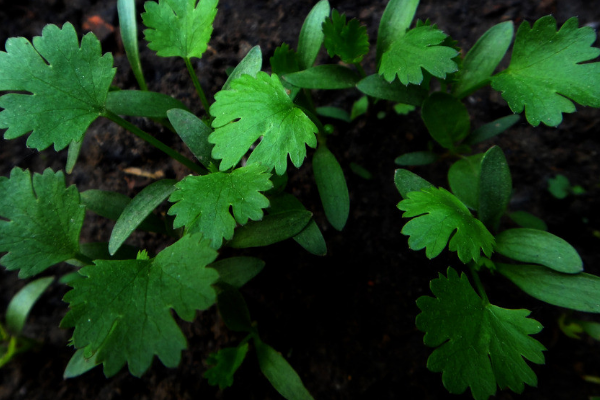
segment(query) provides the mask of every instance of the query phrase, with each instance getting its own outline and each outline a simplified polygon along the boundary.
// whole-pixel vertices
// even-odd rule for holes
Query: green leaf
[[[224,282],[236,288],[240,288],[260,272],[264,268],[265,262],[257,258],[245,256],[239,257],[232,257],[217,261],[208,267],[213,268],[220,274],[219,282]]]
[[[523,211],[516,211],[508,214],[509,218],[519,225],[520,227],[527,228],[536,229],[544,231],[548,230],[546,223],[541,219],[527,212]]]
[[[229,76],[222,88],[223,91],[229,89],[231,82],[236,79],[245,74],[255,77],[257,73],[261,70],[262,66],[262,55],[261,51],[260,46],[256,45],[247,54],[244,58],[234,69]]]
[[[407,198],[407,194],[414,191],[419,191],[423,189],[430,188],[435,188],[432,184],[415,174],[410,171],[403,169],[396,169],[394,177],[394,182],[401,196],[405,199]]]
[[[145,12],[141,14],[143,22],[149,29],[144,30],[145,39],[149,42],[148,47],[152,50],[156,51],[158,56],[165,57],[172,57],[176,56],[189,59],[193,57],[200,58],[206,50],[213,31],[212,24],[217,12],[217,0],[170,0],[161,0],[157,3],[149,0],[145,4]]]
[[[83,139],[79,141],[72,141],[69,146],[68,151],[67,160],[65,170],[68,174],[72,173],[81,149],[83,143]]]
[[[362,166],[354,162],[350,162],[349,166],[353,173],[354,173],[358,176],[366,180],[371,180],[373,177],[372,173],[368,170]]]
[[[317,114],[324,117],[337,119],[345,122],[350,123],[351,121],[350,114],[346,110],[336,107],[317,107],[316,110]]]
[[[221,317],[228,329],[240,332],[252,332],[253,330],[249,309],[242,295],[237,288],[222,282],[216,285],[217,292],[217,304]]]
[[[323,42],[324,36],[322,29],[322,24],[325,19],[330,13],[330,6],[328,0],[320,0],[311,10],[305,20],[301,29],[298,41],[298,53],[300,69],[305,69],[311,67],[314,63]]]
[[[439,255],[449,241],[449,250],[458,252],[459,259],[465,264],[472,260],[478,262],[482,250],[487,257],[491,256],[494,243],[494,238],[480,221],[473,217],[465,205],[448,191],[442,188],[425,188],[418,192],[409,192],[406,199],[397,204],[399,209],[405,211],[402,217],[407,218],[417,217],[406,223],[402,230],[403,234],[409,236],[409,247],[414,250],[426,249],[426,256],[431,259]]]
[[[79,239],[86,208],[80,204],[79,194],[75,186],[66,187],[63,173],[46,169],[42,175],[35,173],[32,180],[29,171],[13,167],[10,178],[0,177],[0,239],[0,252],[9,252],[0,259],[0,264],[11,270],[19,269],[19,278],[25,278],[33,276],[53,265],[75,257],[79,251]]]
[[[479,198],[478,217],[488,228],[496,230],[500,223],[500,219],[506,210],[512,193],[512,181],[510,171],[504,154],[498,146],[492,146],[484,155],[481,161],[481,171],[479,179]]]
[[[496,245],[494,250],[499,254],[521,262],[540,264],[544,266],[559,272],[574,274],[583,271],[583,263],[577,251],[566,241],[548,232],[535,229],[519,228],[505,230],[496,236]]]
[[[193,114],[187,111],[178,109],[174,109],[167,112],[167,116],[177,133],[199,161],[208,169],[212,161],[211,153],[213,146],[207,141],[212,129],[208,126],[200,119]]]
[[[382,55],[389,50],[392,43],[404,36],[410,25],[415,15],[420,0],[390,0],[387,5],[382,16],[378,29],[376,62],[378,66]]]
[[[589,27],[578,28],[578,21],[576,17],[568,19],[557,33],[556,22],[553,16],[546,16],[536,21],[532,28],[528,22],[523,22],[517,32],[510,65],[507,69],[492,77],[492,87],[501,92],[513,112],[519,113],[525,110],[527,121],[535,127],[541,122],[548,126],[557,126],[562,120],[562,113],[571,113],[577,110],[570,99],[584,106],[600,107],[600,63],[585,63],[599,56],[600,49],[590,47],[596,41],[596,34],[593,28]]]
[[[491,76],[498,65],[504,56],[510,45],[514,34],[514,28],[512,20],[495,25],[483,34],[469,51],[463,61],[459,74],[458,80],[452,88],[452,92],[457,98],[462,99],[490,82]]]
[[[442,92],[435,92],[423,103],[422,110],[422,118],[431,136],[443,147],[449,149],[453,148],[455,143],[463,139],[468,135],[470,128],[470,116],[465,106],[461,101],[446,93]]]
[[[272,73],[279,75],[296,72],[300,70],[299,65],[298,57],[295,51],[288,46],[290,45],[284,43],[275,49],[273,57],[270,58],[270,62]]]
[[[406,153],[398,157],[394,160],[395,164],[401,166],[415,166],[426,165],[434,163],[438,158],[436,154],[430,151],[418,151],[416,152],[412,152]]]
[[[352,70],[344,66],[331,64],[325,64],[312,67],[298,72],[288,73],[282,77],[284,81],[301,88],[314,89],[325,89],[329,90],[338,89],[346,89],[353,88],[360,81],[360,76]]]
[[[33,94],[10,93],[0,97],[0,108],[5,108],[0,114],[0,129],[8,128],[4,135],[5,139],[14,139],[32,131],[26,145],[41,151],[53,144],[56,151],[66,148],[73,141],[81,141],[89,125],[104,112],[104,106],[111,82],[115,73],[112,54],[101,55],[100,41],[90,32],[82,38],[80,48],[75,28],[69,23],[65,23],[61,29],[54,25],[48,25],[43,29],[42,36],[33,38],[33,45],[24,38],[10,38],[6,43],[6,52],[0,52],[0,70],[2,74],[0,81],[0,91],[24,91]]]
[[[261,371],[277,391],[287,400],[313,400],[313,398],[303,384],[300,378],[296,372],[280,353],[276,351],[270,346],[261,341],[258,337],[254,337],[254,341]]]
[[[415,106],[413,105],[406,104],[402,103],[399,103],[394,105],[394,110],[397,114],[402,115],[407,115],[411,112],[415,110]]]
[[[312,162],[316,185],[322,202],[326,217],[333,227],[339,231],[343,229],[348,219],[350,206],[349,195],[347,186],[343,171],[335,157],[326,146],[320,145],[314,155]]]
[[[219,386],[220,389],[224,389],[233,385],[233,377],[235,373],[244,360],[250,345],[247,342],[235,348],[225,348],[221,349],[216,353],[211,354],[206,361],[211,368],[206,371],[203,375],[204,378],[208,379],[209,384],[213,386]]]
[[[68,363],[63,374],[63,378],[66,379],[77,377],[97,366],[98,364],[96,361],[97,352],[87,359],[85,356],[86,349],[77,349],[71,358]]]
[[[442,372],[442,382],[450,393],[457,394],[463,393],[469,386],[475,400],[484,400],[495,394],[497,384],[501,389],[508,388],[519,394],[524,390],[524,385],[537,386],[537,378],[523,358],[537,364],[544,364],[544,346],[530,336],[541,331],[542,325],[536,321],[527,317],[530,312],[524,309],[518,310],[504,309],[488,303],[480,298],[473,289],[464,273],[459,277],[455,270],[448,268],[447,277],[441,275],[431,282],[431,290],[436,297],[422,296],[416,302],[421,311],[416,320],[418,329],[425,332],[424,343],[432,347],[437,347],[427,361],[427,368],[434,372]]]
[[[261,136],[262,138],[247,160],[248,164],[259,163],[276,170],[278,175],[282,175],[287,169],[287,157],[289,153],[292,162],[296,167],[300,167],[306,155],[306,146],[316,147],[316,137],[314,133],[318,131],[317,127],[300,109],[296,107],[288,96],[277,75],[270,76],[260,71],[255,78],[245,74],[233,81],[229,90],[218,92],[215,96],[215,101],[210,110],[211,115],[215,116],[212,125],[215,130],[209,137],[209,142],[215,144],[212,154],[214,158],[221,159],[220,171],[227,170],[235,166]]]
[[[381,99],[404,103],[411,105],[420,106],[427,97],[428,95],[427,91],[417,85],[403,85],[397,79],[390,83],[385,80],[380,76],[375,74],[367,76],[357,83],[356,87],[363,93],[370,96]]]
[[[256,222],[250,222],[246,225],[237,229],[233,238],[228,244],[231,248],[243,248],[267,246],[287,239],[293,237],[301,232],[307,225],[311,221],[312,213],[306,210],[292,210],[265,216],[262,221]]]
[[[95,265],[82,268],[79,273],[87,278],[72,282],[73,289],[65,295],[64,300],[70,304],[70,310],[61,323],[61,327],[74,327],[73,342],[76,348],[89,347],[89,351],[96,353],[96,362],[104,364],[105,376],[113,376],[127,363],[132,374],[139,377],[149,368],[155,354],[168,367],[176,367],[180,361],[181,351],[186,348],[186,340],[169,310],[174,309],[183,320],[192,321],[197,310],[207,309],[215,302],[216,294],[211,285],[218,279],[218,273],[213,269],[204,267],[217,258],[217,252],[210,247],[208,240],[203,240],[199,234],[185,236],[159,253],[156,258],[150,260],[96,261]]]
[[[322,25],[324,36],[324,44],[330,57],[339,56],[344,63],[351,64],[355,64],[360,63],[369,50],[369,42],[366,27],[361,25],[357,19],[353,19],[346,23],[346,16],[333,9],[330,17],[327,17]]]
[[[511,127],[520,120],[520,115],[510,115],[498,119],[489,123],[483,125],[473,130],[463,143],[469,145],[473,145],[482,142],[491,138],[503,132]]]
[[[569,179],[565,176],[561,174],[558,174],[553,178],[548,179],[548,190],[555,198],[559,199],[563,199],[567,197],[570,191],[571,186]]]
[[[401,83],[405,85],[412,84],[421,84],[423,80],[422,68],[437,78],[446,78],[446,74],[458,71],[458,66],[452,59],[458,55],[457,50],[441,45],[448,36],[434,26],[424,25],[410,30],[402,37],[391,43],[389,50],[382,55],[379,72],[388,82],[392,82],[397,74]]]
[[[31,310],[36,302],[53,281],[55,277],[51,276],[49,277],[40,278],[30,282],[17,292],[10,302],[6,310],[6,326],[14,335],[20,335],[24,326],[26,320]]]
[[[153,118],[166,118],[168,110],[175,109],[188,110],[184,104],[170,96],[160,93],[147,91],[131,90],[118,90],[109,92],[106,102],[106,108],[110,111],[118,115],[135,116]]]
[[[533,297],[550,304],[579,311],[596,313],[600,313],[600,277],[586,273],[568,274],[553,271],[545,267],[537,265],[517,265],[496,263],[497,270],[526,293]]]
[[[262,209],[269,206],[269,200],[259,192],[268,190],[273,187],[265,167],[258,164],[254,164],[234,170],[230,173],[218,172],[203,176],[189,176],[176,184],[177,190],[169,197],[169,202],[177,202],[168,211],[168,215],[175,215],[174,228],[185,226],[189,232],[202,232],[206,238],[211,239],[213,248],[218,249],[222,244],[223,239],[232,239],[236,223],[243,225],[247,223],[249,219],[260,220],[264,217]],[[229,212],[231,207],[233,215]]]
[[[139,249],[132,246],[122,245],[114,255],[111,255],[109,251],[107,242],[93,242],[89,243],[80,243],[80,253],[92,260],[118,260],[135,259],[139,251]],[[68,260],[67,263],[80,267],[82,267],[89,264],[76,260]]]
[[[159,205],[175,190],[175,180],[167,179],[154,182],[146,187],[135,196],[127,205],[117,220],[110,237],[109,244],[109,252],[113,256],[120,247],[131,234],[152,212]]]
[[[481,168],[481,161],[484,155],[483,153],[462,158],[452,164],[448,171],[448,180],[451,191],[457,197],[468,207],[473,210],[478,210],[480,198],[479,187]]]
[[[354,102],[352,108],[351,112],[350,119],[353,120],[366,113],[368,109],[369,103],[368,97],[363,95],[360,99]]]
[[[117,5],[119,21],[119,31],[126,54],[133,73],[139,85],[142,90],[148,90],[143,74],[139,53],[138,43],[137,16],[135,1],[133,0],[118,0]]]

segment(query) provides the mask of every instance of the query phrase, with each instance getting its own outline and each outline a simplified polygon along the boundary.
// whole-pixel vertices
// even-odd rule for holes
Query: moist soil
[[[401,199],[393,184],[394,158],[401,154],[427,148],[428,135],[417,111],[405,116],[395,114],[388,102],[383,102],[351,124],[329,120],[336,128],[328,143],[345,171],[351,198],[351,214],[343,233],[332,229],[323,216],[309,161],[290,171],[288,189],[311,210],[327,241],[328,253],[324,258],[310,255],[290,240],[265,248],[241,251],[223,250],[221,256],[253,255],[266,261],[265,269],[242,289],[264,341],[285,355],[315,399],[469,399],[471,394],[451,395],[444,389],[440,374],[428,371],[425,363],[432,350],[423,345],[423,333],[415,329],[416,298],[429,294],[429,282],[449,266],[462,270],[455,254],[445,252],[430,262],[422,251],[412,252],[400,231],[404,222],[396,205]],[[72,332],[57,327],[68,308],[61,300],[68,288],[55,282],[41,298],[28,319],[24,334],[39,344],[0,370],[0,400],[37,399],[281,399],[261,373],[252,352],[236,374],[233,387],[221,391],[203,379],[207,356],[221,348],[236,345],[242,336],[227,329],[214,307],[199,314],[193,323],[180,322],[189,344],[178,368],[168,369],[158,361],[139,379],[124,370],[107,380],[99,367],[78,378],[63,381],[62,373],[74,350],[66,345]],[[514,192],[509,210],[525,210],[545,220],[553,233],[567,240],[579,251],[587,271],[600,275],[599,240],[600,218],[596,212],[599,196],[600,111],[578,106],[578,113],[565,115],[559,128],[530,127],[523,119],[509,131],[475,148],[478,153],[496,144],[504,150],[513,175]],[[532,299],[500,276],[481,274],[492,303],[505,308],[527,308],[546,328],[535,337],[547,348],[545,365],[531,365],[538,377],[538,388],[527,387],[520,396],[509,391],[498,392],[496,399],[584,399],[600,394],[600,385],[591,381],[600,375],[600,343],[589,338],[574,340],[561,333],[557,320],[566,311]],[[284,41],[295,48],[302,22],[316,0],[296,1],[267,0],[250,2],[221,0],[209,50],[194,66],[210,99],[226,80],[226,69],[235,66],[253,45],[261,45],[265,71],[275,48]],[[157,177],[181,179],[190,172],[110,121],[99,119],[88,129],[78,165],[66,180],[83,191],[91,188],[116,191],[132,197]],[[424,1],[419,5],[418,18],[431,20],[468,50],[489,27],[506,20],[531,21],[552,13],[561,25],[571,16],[579,16],[580,25],[597,26],[600,21],[600,8],[592,2],[575,0],[511,1]],[[80,34],[90,30],[90,23],[101,18],[105,25],[94,28],[105,50],[113,53],[118,70],[114,84],[124,89],[137,89],[118,36],[116,1],[66,0],[0,0],[0,43],[13,36],[37,37],[45,24],[71,22]],[[173,95],[200,116],[203,111],[181,60],[158,58],[142,43],[141,57],[149,89]],[[24,138],[0,142],[0,173],[5,177],[15,165],[41,173],[45,168],[64,169],[66,152],[27,150]],[[466,100],[474,128],[511,113],[498,93],[484,88]],[[330,1],[332,6],[366,24],[372,47],[386,0]],[[546,191],[548,179],[560,173],[586,189],[587,193],[557,201]],[[88,213],[82,236],[83,241],[107,241],[114,223]],[[0,318],[13,295],[25,284],[15,273],[0,269]],[[361,95],[355,91],[315,92],[315,103],[349,108]],[[143,118],[131,121],[187,155],[191,155],[174,134]],[[445,175],[449,161],[411,169],[436,185],[447,187]],[[171,243],[156,234],[135,234],[128,243],[156,252]],[[354,174],[348,166],[354,161],[374,174],[369,181]],[[60,264],[43,274],[61,276],[74,268]],[[374,48],[363,63],[368,74],[374,72]],[[131,166],[155,175],[152,179],[130,171]],[[323,50],[317,62],[331,62]],[[599,320],[594,315],[576,314],[579,318]],[[504,227],[514,226],[504,219]]]

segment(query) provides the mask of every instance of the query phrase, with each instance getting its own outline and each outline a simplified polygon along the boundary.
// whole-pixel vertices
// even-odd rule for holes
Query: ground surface
[[[430,263],[422,252],[411,252],[400,230],[404,222],[395,206],[400,198],[393,185],[394,157],[406,152],[420,150],[426,147],[427,135],[418,113],[397,117],[386,104],[375,111],[387,111],[387,116],[379,121],[374,111],[351,124],[338,123],[329,144],[345,170],[351,194],[351,216],[343,233],[336,232],[324,221],[309,163],[291,173],[289,187],[315,215],[328,243],[327,257],[311,257],[290,240],[267,249],[244,252],[265,259],[267,268],[242,290],[265,341],[286,356],[316,399],[418,399],[471,398],[449,395],[443,388],[440,375],[429,372],[425,365],[431,350],[422,344],[423,334],[415,329],[416,298],[429,292],[427,284],[449,265],[460,268],[455,255],[445,253]],[[22,356],[0,371],[0,400],[34,399],[276,399],[280,397],[258,371],[256,357],[250,356],[236,374],[233,388],[217,391],[202,378],[207,355],[221,347],[235,345],[240,338],[227,330],[214,308],[199,315],[193,324],[181,324],[190,344],[178,368],[170,370],[157,362],[140,380],[123,371],[108,381],[98,368],[77,379],[63,381],[62,372],[73,351],[65,345],[72,332],[56,328],[67,309],[61,299],[67,289],[56,283],[32,311],[25,333],[43,343],[38,350]],[[589,272],[600,274],[599,239],[591,234],[600,227],[600,220],[595,212],[599,197],[600,111],[580,108],[580,112],[566,116],[559,128],[533,127],[521,123],[477,151],[498,143],[506,153],[513,177],[515,191],[510,209],[529,211],[546,220],[551,231],[572,243],[579,251]],[[261,45],[265,61],[282,41],[295,47],[302,20],[316,1],[221,1],[209,52],[195,66],[207,92],[214,94],[226,79],[225,69],[234,66],[253,45]],[[539,378],[539,388],[527,388],[521,396],[508,392],[499,392],[497,399],[583,399],[600,394],[600,386],[584,381],[582,376],[600,376],[600,343],[589,340],[576,341],[561,334],[556,321],[562,311],[527,297],[502,277],[482,276],[492,303],[509,308],[527,308],[546,328],[537,337],[548,349],[545,366],[532,366]],[[118,191],[133,196],[152,180],[124,172],[129,166],[171,177],[183,178],[187,171],[110,122],[98,120],[88,131],[79,163],[68,181],[82,190],[93,188]],[[518,23],[552,13],[561,24],[572,15],[580,16],[580,25],[599,26],[600,8],[587,1],[431,1],[422,1],[417,16],[431,19],[467,50],[483,32],[496,23],[511,19]],[[9,36],[38,36],[44,24],[71,21],[80,33],[91,15],[99,15],[109,24],[116,26],[116,1],[67,0],[0,0],[0,44]],[[200,104],[181,61],[160,59],[143,49],[142,60],[151,89],[167,93],[185,102],[195,112],[201,113]],[[40,172],[47,167],[63,169],[67,153],[48,150],[39,153],[25,148],[25,140],[0,141],[0,174],[7,175],[14,165]],[[468,104],[475,127],[511,112],[498,94],[484,88],[469,99]],[[331,1],[332,6],[367,25],[372,45],[385,0]],[[117,34],[107,29],[102,40],[103,50],[113,52],[118,70],[115,84],[126,89],[136,88]],[[556,200],[545,190],[547,179],[560,172],[588,191],[582,196]],[[11,297],[24,285],[13,272],[0,271],[0,318]],[[112,223],[91,216],[83,234],[84,241],[108,240]],[[317,104],[350,107],[360,94],[353,91],[317,94]],[[438,185],[445,185],[446,164],[415,168],[416,172]],[[185,152],[174,136],[141,119],[133,122]],[[131,243],[157,251],[167,243],[151,235],[135,235]],[[353,161],[373,172],[373,180],[363,180],[348,169]],[[65,274],[70,267],[62,266],[51,269],[49,274]],[[365,65],[368,74],[373,72],[373,50]],[[323,53],[320,62],[329,62]]]

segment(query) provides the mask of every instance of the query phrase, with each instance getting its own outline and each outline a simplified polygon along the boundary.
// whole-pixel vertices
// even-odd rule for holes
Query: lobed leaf
[[[66,187],[63,173],[46,169],[42,175],[35,173],[32,181],[30,171],[14,168],[11,172],[10,178],[0,177],[0,248],[0,252],[9,252],[0,259],[0,263],[9,270],[19,270],[19,278],[32,277],[54,264],[74,258],[79,253],[79,238],[86,209],[80,202],[79,194],[75,186]]]
[[[215,116],[212,125],[215,130],[209,137],[209,142],[215,144],[212,154],[215,159],[222,159],[219,167],[222,172],[235,166],[259,138],[263,137],[247,159],[248,164],[259,163],[275,170],[278,175],[282,175],[286,170],[288,153],[295,167],[300,167],[306,155],[305,145],[316,147],[316,137],[314,133],[319,131],[312,121],[298,108],[293,104],[276,74],[270,75],[260,71],[255,78],[248,75],[244,75],[232,82],[229,90],[221,91],[215,95],[215,101],[210,110],[210,114]]]
[[[402,217],[407,218],[417,217],[405,224],[401,232],[409,237],[409,247],[414,250],[426,249],[426,256],[431,259],[439,255],[449,241],[449,251],[457,251],[459,259],[465,264],[472,260],[478,262],[482,250],[487,257],[490,257],[493,249],[494,238],[480,221],[473,217],[465,205],[448,191],[442,188],[429,187],[417,192],[410,192],[405,196],[408,197],[397,205],[399,209],[405,211]]]
[[[392,43],[402,37],[409,28],[414,17],[420,0],[390,0],[387,5],[381,18],[378,30],[377,42],[376,47],[377,47],[376,62],[379,64],[382,55],[389,50]]]
[[[541,122],[549,126],[557,126],[562,120],[562,113],[571,113],[577,110],[571,100],[585,106],[600,107],[600,63],[586,63],[600,55],[600,49],[591,47],[597,38],[593,28],[589,27],[578,28],[578,19],[574,17],[566,21],[557,33],[556,22],[553,16],[546,16],[536,21],[532,27],[528,22],[523,22],[517,32],[509,68],[492,77],[492,87],[501,92],[513,112],[519,113],[525,110],[527,121],[535,127]]]
[[[148,47],[152,50],[156,51],[158,56],[165,57],[172,57],[176,56],[189,59],[193,57],[200,58],[207,48],[213,29],[212,24],[216,15],[218,0],[159,0],[159,2],[147,1],[145,5],[145,12],[141,14],[143,22],[149,29],[144,30],[145,39],[149,42]]]
[[[189,176],[176,184],[177,190],[171,194],[169,201],[176,203],[168,211],[168,215],[175,215],[174,228],[185,226],[188,232],[202,232],[205,238],[211,239],[211,246],[216,249],[221,247],[223,239],[230,240],[233,236],[236,223],[243,225],[247,223],[249,219],[260,220],[264,217],[262,209],[269,206],[269,200],[259,192],[271,189],[273,185],[269,179],[271,175],[266,172],[266,168],[258,164],[254,164],[234,170],[230,173],[218,172],[202,176]],[[231,207],[233,215],[229,212]]]
[[[368,53],[369,47],[368,35],[365,26],[361,25],[357,19],[353,19],[346,23],[346,16],[333,9],[330,17],[327,17],[322,25],[324,36],[324,44],[330,57],[339,56],[344,63],[351,64],[356,64],[361,62],[364,56]]]
[[[100,41],[90,32],[82,38],[80,47],[74,27],[69,23],[65,23],[61,29],[54,25],[47,25],[42,32],[42,36],[33,38],[33,45],[24,38],[10,38],[6,43],[6,52],[0,52],[0,91],[24,91],[32,94],[10,93],[0,97],[0,107],[5,109],[0,113],[0,128],[8,128],[3,136],[7,139],[13,139],[31,132],[26,145],[41,151],[54,144],[54,150],[62,150],[73,142],[80,142],[90,124],[104,112],[104,106],[115,71],[111,54],[101,55]]]
[[[105,376],[113,376],[127,363],[132,374],[139,377],[149,368],[155,354],[168,367],[176,367],[180,361],[181,351],[186,348],[186,340],[169,310],[174,309],[183,320],[192,321],[197,310],[203,310],[214,304],[216,297],[212,284],[218,280],[218,274],[214,269],[204,268],[217,257],[217,252],[211,248],[208,240],[203,240],[200,234],[185,236],[159,253],[154,259],[145,259],[117,261],[96,260],[95,265],[82,268],[79,273],[86,278],[71,282],[73,289],[65,295],[64,300],[69,303],[70,310],[61,323],[61,327],[74,327],[73,342],[76,348],[86,348],[96,356],[96,362],[104,364]]]
[[[538,364],[544,363],[544,346],[530,336],[541,331],[542,327],[538,322],[526,317],[531,313],[527,310],[513,310],[501,308],[481,299],[473,289],[464,273],[459,277],[455,270],[448,268],[447,277],[441,275],[431,282],[431,290],[436,297],[422,296],[416,302],[421,311],[416,320],[418,329],[425,332],[424,344],[436,348],[427,361],[427,368],[434,372],[442,372],[442,382],[450,393],[460,394],[470,387],[474,400],[484,400],[495,394],[497,384],[501,389],[508,388],[520,394],[524,389],[524,384],[537,386],[537,377],[524,358]]]

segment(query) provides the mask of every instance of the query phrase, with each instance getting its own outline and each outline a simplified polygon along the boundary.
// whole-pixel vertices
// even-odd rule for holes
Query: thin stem
[[[189,73],[193,83],[200,98],[202,104],[207,114],[210,115],[209,110],[210,106],[198,79],[198,78],[189,58],[185,57],[184,60]]]
[[[207,171],[184,156],[136,126],[115,114],[107,110],[106,109],[104,116],[152,145],[165,153],[191,170],[201,175],[205,175],[209,172]]]
[[[360,63],[354,63],[354,64],[362,78],[364,78],[366,77],[366,73],[364,69]]]
[[[475,286],[477,290],[485,305],[490,303],[484,288],[480,279],[478,273],[475,268],[473,262],[469,263],[469,268],[472,275]]]

